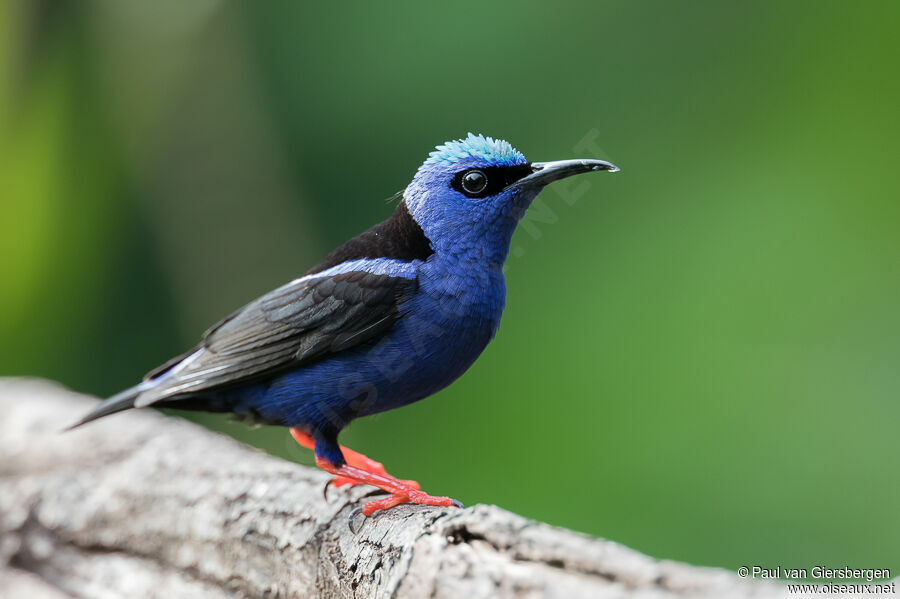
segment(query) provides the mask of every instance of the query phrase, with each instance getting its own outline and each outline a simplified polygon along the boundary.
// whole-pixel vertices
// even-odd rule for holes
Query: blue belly
[[[397,408],[424,398],[447,386],[469,368],[486,346],[496,331],[503,306],[504,285],[491,286],[488,293],[471,294],[449,293],[441,281],[429,281],[426,277],[418,294],[401,306],[401,317],[390,331],[377,341],[346,351],[265,382],[223,392],[221,398],[235,413],[251,415],[270,423],[313,430],[338,432],[354,418]]]

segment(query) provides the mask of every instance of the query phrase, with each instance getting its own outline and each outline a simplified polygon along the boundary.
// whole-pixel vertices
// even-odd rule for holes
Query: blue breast
[[[401,407],[439,391],[460,376],[478,357],[496,332],[505,300],[505,282],[500,269],[486,269],[467,261],[449,260],[436,255],[418,267],[418,291],[400,305],[401,317],[389,332],[377,340],[282,375],[268,382],[229,391],[223,399],[232,405],[236,413],[251,413],[269,422],[292,426],[338,431],[355,418]]]

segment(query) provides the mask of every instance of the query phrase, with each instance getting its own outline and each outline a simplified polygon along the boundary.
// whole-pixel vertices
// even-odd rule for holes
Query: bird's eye
[[[465,173],[461,180],[461,185],[464,192],[469,195],[473,196],[482,192],[487,186],[488,181],[486,176],[482,171],[473,169]]]

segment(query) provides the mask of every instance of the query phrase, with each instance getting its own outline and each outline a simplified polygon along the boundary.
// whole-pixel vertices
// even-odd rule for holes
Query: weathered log
[[[782,587],[745,581],[730,572],[655,560],[618,544],[535,522],[492,506],[479,505],[463,510],[404,505],[366,520],[355,534],[348,528],[348,515],[370,488],[341,489],[323,497],[326,474],[270,456],[188,422],[146,410],[129,412],[65,434],[59,431],[88,408],[93,400],[45,382],[10,379],[0,380],[0,596],[12,598],[119,597],[177,598],[268,597],[429,597],[471,599],[486,597],[781,597]]]

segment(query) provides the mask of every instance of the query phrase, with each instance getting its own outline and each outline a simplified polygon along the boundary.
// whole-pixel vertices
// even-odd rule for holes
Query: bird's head
[[[469,133],[467,138],[448,142],[436,148],[418,170],[413,180],[404,192],[404,200],[411,215],[422,229],[436,252],[464,252],[479,254],[489,260],[502,263],[509,249],[510,240],[515,227],[533,200],[547,184],[572,175],[594,171],[618,171],[613,164],[600,160],[580,159],[551,162],[530,162],[506,141]]]

